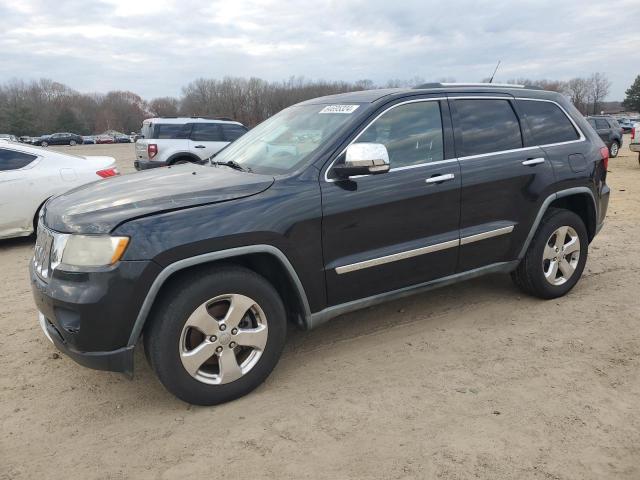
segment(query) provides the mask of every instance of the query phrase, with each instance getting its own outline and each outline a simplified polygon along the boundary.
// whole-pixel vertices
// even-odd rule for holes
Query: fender
[[[136,344],[141,334],[148,315],[160,289],[167,279],[174,273],[189,267],[223,259],[238,257],[249,254],[264,253],[272,255],[284,266],[296,288],[296,292],[304,309],[305,324],[311,316],[308,300],[302,284],[294,268],[284,253],[277,248],[270,245],[263,244],[240,247],[208,253],[183,259],[173,263],[164,268],[156,278],[147,294],[134,324],[127,346],[132,348]]]
[[[522,260],[537,230],[540,223],[550,204],[557,199],[577,194],[583,194],[585,193],[589,195],[593,202],[594,211],[596,218],[596,224],[598,217],[598,212],[597,203],[593,191],[587,187],[576,187],[559,191],[550,195],[545,199],[540,208],[522,248],[518,256],[518,260]]]

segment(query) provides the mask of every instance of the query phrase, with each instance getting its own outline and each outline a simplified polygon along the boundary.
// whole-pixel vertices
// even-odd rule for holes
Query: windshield
[[[221,163],[233,161],[246,169],[256,173],[277,175],[293,171],[302,165],[322,144],[329,137],[351,117],[360,105],[303,105],[290,107],[273,116],[245,134],[222,151],[216,156],[215,161]]]

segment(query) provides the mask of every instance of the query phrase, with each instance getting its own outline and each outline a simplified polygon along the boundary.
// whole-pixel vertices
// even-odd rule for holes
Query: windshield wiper
[[[251,170],[243,167],[240,164],[233,160],[226,161],[222,162],[213,160],[213,156],[210,160],[211,165],[220,165],[229,167],[234,169],[237,170],[245,172],[251,172]]]

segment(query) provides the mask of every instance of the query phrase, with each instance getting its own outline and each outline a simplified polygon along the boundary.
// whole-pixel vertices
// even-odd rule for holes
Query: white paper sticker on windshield
[[[360,105],[328,105],[322,109],[319,113],[322,114],[330,114],[335,113],[346,114],[350,114],[354,112]]]

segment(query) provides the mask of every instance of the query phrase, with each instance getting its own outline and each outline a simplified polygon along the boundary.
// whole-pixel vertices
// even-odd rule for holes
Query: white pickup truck
[[[182,117],[172,118],[151,118],[143,121],[141,133],[144,138],[138,139],[135,146],[136,156],[134,167],[139,170],[184,163],[201,163],[244,134],[248,129],[240,123],[231,120]]]

